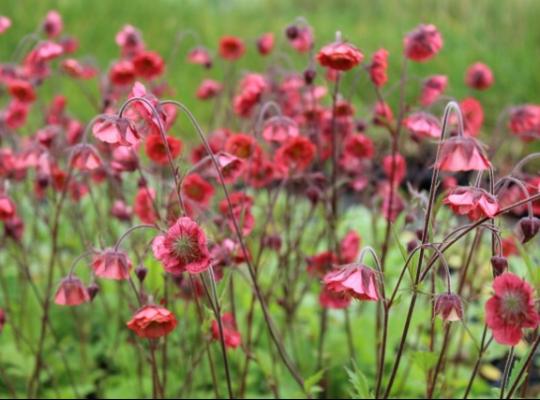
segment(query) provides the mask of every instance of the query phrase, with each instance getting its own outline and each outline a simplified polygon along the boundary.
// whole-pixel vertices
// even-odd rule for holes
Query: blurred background
[[[12,18],[13,27],[0,38],[0,59],[4,62],[8,61],[22,36],[36,30],[48,9],[58,9],[64,18],[65,32],[76,36],[81,43],[77,57],[92,56],[99,67],[106,68],[118,55],[118,49],[114,41],[114,34],[126,23],[133,24],[141,30],[148,47],[160,52],[166,59],[170,54],[178,32],[193,29],[200,37],[200,43],[214,50],[221,35],[230,34],[241,36],[248,45],[248,53],[239,63],[239,69],[256,70],[273,61],[257,55],[254,42],[261,33],[269,31],[276,33],[278,46],[287,51],[287,57],[294,57],[283,37],[284,28],[301,15],[315,28],[316,48],[333,40],[336,29],[342,31],[344,37],[362,49],[368,58],[379,46],[390,50],[390,83],[397,81],[401,58],[403,36],[421,22],[435,24],[442,33],[444,40],[443,51],[431,62],[411,66],[412,73],[421,76],[436,73],[443,73],[449,76],[451,93],[460,99],[469,93],[462,80],[467,66],[476,61],[483,61],[492,68],[496,81],[494,87],[487,91],[475,94],[486,108],[486,119],[491,119],[507,105],[529,102],[540,102],[540,75],[538,71],[540,52],[540,1],[528,0],[445,0],[431,1],[419,0],[381,1],[335,0],[331,1],[285,0],[133,0],[127,1],[87,0],[3,0],[0,13]],[[193,106],[194,90],[204,76],[223,79],[223,71],[218,68],[208,71],[183,64],[186,52],[198,43],[188,37],[180,47],[177,62],[169,68],[168,77],[179,98]],[[307,65],[306,57],[293,60],[300,69]],[[93,112],[84,110],[80,103],[80,117],[90,117]],[[205,104],[200,112],[209,113],[211,108]]]

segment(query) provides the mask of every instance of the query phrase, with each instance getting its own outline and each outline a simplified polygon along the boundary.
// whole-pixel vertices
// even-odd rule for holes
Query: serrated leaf
[[[353,365],[353,370],[346,367],[345,368],[349,378],[349,382],[352,384],[353,388],[350,392],[352,398],[362,398],[366,399],[369,398],[373,398],[369,390],[369,386],[368,381],[366,377],[363,372],[359,369],[355,363]]]
[[[304,381],[304,390],[308,393],[314,393],[314,388],[316,391],[320,391],[320,387],[316,387],[316,385],[322,378],[324,374],[325,370],[326,369],[322,369],[309,377]]]

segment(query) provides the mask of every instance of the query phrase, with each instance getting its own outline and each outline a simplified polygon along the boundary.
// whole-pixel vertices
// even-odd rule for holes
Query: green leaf
[[[412,355],[413,362],[420,367],[423,371],[427,372],[435,366],[438,360],[438,356],[435,352],[425,351],[415,351]]]
[[[321,369],[321,370],[312,375],[306,379],[305,378],[304,385],[304,390],[308,393],[313,393],[320,392],[321,388],[318,386],[316,386],[318,382],[322,379],[323,375],[324,375],[325,369]]]
[[[346,367],[345,368],[349,378],[349,382],[353,385],[353,389],[349,391],[352,398],[363,398],[365,399],[374,397],[370,393],[368,381],[366,377],[363,372],[359,369],[355,362],[353,364],[353,368],[352,370]]]

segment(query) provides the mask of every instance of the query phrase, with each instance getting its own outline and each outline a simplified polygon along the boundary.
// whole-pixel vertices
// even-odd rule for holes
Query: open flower
[[[158,164],[163,165],[167,164],[169,160],[168,156],[167,147],[168,146],[172,160],[179,156],[182,150],[183,145],[181,140],[170,136],[166,136],[167,144],[165,144],[160,134],[150,134],[146,139],[146,143],[145,147],[146,153],[151,160]]]
[[[475,170],[486,170],[490,169],[491,164],[484,153],[478,141],[473,138],[456,136],[449,139],[445,140],[441,146],[439,157],[437,161],[436,167],[443,171],[455,172]]]
[[[224,313],[221,317],[224,343],[227,348],[237,348],[241,343],[241,337],[240,333],[237,329],[236,321],[233,314],[229,313]],[[215,341],[220,340],[220,335],[218,321],[213,319],[211,329],[212,336]]]
[[[532,288],[528,283],[517,276],[511,273],[506,272],[496,278],[493,283],[494,294],[487,302],[485,306],[487,326],[492,330],[495,341],[501,344],[512,346],[518,344],[522,337],[524,328],[536,328],[540,322],[540,317],[535,307],[533,292]]]
[[[279,166],[285,170],[302,171],[306,169],[311,163],[314,158],[316,149],[314,144],[308,139],[302,136],[289,138],[276,152],[275,161]]]
[[[375,301],[379,300],[378,281],[374,270],[362,264],[353,263],[342,266],[337,269],[326,274],[323,279],[327,289],[333,292],[342,293],[348,296],[360,300]]]
[[[152,246],[153,251],[156,258],[161,261],[166,271],[172,274],[177,275],[186,271],[190,273],[200,273],[206,270],[210,267],[210,257],[206,241],[206,237],[203,231],[196,222],[187,217],[181,217],[170,227],[166,233],[158,236],[154,240]]]
[[[109,248],[97,254],[93,259],[92,264],[92,268],[96,276],[109,279],[118,280],[125,280],[129,279],[129,273],[132,268],[132,264],[125,252]]]
[[[432,58],[441,50],[443,43],[442,36],[434,25],[427,25],[421,24],[413,31],[407,34],[404,40],[405,52],[405,56],[413,61],[424,62]]]
[[[351,301],[351,297],[343,292],[337,292],[329,290],[326,286],[323,286],[319,295],[319,302],[321,306],[327,309],[342,309],[346,308],[350,305]]]
[[[182,185],[182,193],[185,198],[201,206],[206,207],[209,203],[214,193],[214,189],[212,185],[199,175],[195,173],[189,175],[183,180]]]
[[[499,205],[495,197],[483,189],[475,187],[455,187],[446,196],[444,200],[444,204],[449,205],[452,210],[457,214],[462,215],[466,215],[473,221],[485,217],[494,217],[499,210]]]
[[[335,42],[325,46],[318,52],[317,57],[318,62],[324,67],[331,68],[338,71],[347,71],[353,68],[362,62],[364,58],[363,54],[354,46],[352,44],[344,42]]]
[[[244,54],[245,50],[245,46],[243,42],[240,38],[233,36],[224,36],[220,39],[219,46],[219,53],[222,58],[226,60],[233,61],[237,60]]]
[[[70,306],[74,306],[82,304],[90,301],[90,297],[86,288],[80,279],[72,275],[70,275],[63,279],[60,284],[55,295],[55,303],[59,305]]]
[[[149,80],[153,79],[161,75],[165,68],[165,64],[161,56],[155,52],[147,51],[141,51],[134,57],[133,62],[134,71],[136,76],[142,77]]]
[[[168,310],[166,308],[155,305],[146,305],[138,310],[127,324],[127,327],[136,333],[139,337],[151,339],[156,339],[167,335],[175,329],[177,325],[177,318]]]

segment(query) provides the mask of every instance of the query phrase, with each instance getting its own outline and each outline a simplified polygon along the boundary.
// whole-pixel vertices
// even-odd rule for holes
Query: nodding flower
[[[429,60],[435,56],[441,49],[443,45],[443,40],[441,34],[434,25],[430,24],[429,25],[421,24],[411,32],[406,35],[404,39],[404,52],[406,57],[411,60],[418,62],[424,62]]]
[[[327,288],[330,292],[341,293],[351,298],[367,301],[375,301],[379,300],[378,278],[374,270],[362,264],[354,263],[341,266],[325,275],[323,281]]]
[[[479,62],[473,64],[467,69],[465,77],[465,83],[470,87],[474,89],[480,90],[484,90],[488,88],[493,85],[494,79],[493,74],[490,68],[486,64]]]
[[[137,310],[129,322],[127,322],[127,327],[134,332],[138,336],[142,338],[153,339],[157,339],[171,333],[177,327],[177,319],[170,311],[163,307],[151,304],[153,305],[146,305]]]
[[[86,288],[80,279],[72,275],[70,275],[61,281],[59,286],[55,295],[55,303],[59,305],[68,306],[74,306],[82,304],[90,301],[90,296]]]
[[[338,71],[347,71],[359,65],[364,60],[364,55],[356,47],[349,43],[341,41],[337,41],[321,48],[317,55],[317,60],[321,66],[329,68]]]
[[[476,170],[479,171],[491,169],[491,163],[487,158],[479,142],[472,137],[462,136],[456,136],[445,140],[440,147],[440,153],[436,165],[441,171],[456,172]]]

